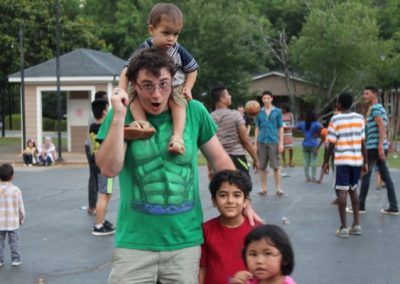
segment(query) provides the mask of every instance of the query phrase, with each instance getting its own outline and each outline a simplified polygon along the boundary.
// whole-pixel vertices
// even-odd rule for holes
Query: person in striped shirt
[[[333,116],[329,124],[327,139],[329,143],[327,156],[326,154],[323,167],[324,171],[328,171],[330,158],[334,151],[334,164],[336,167],[336,174],[335,189],[338,194],[338,206],[341,225],[335,234],[339,237],[347,237],[351,234],[356,235],[361,235],[361,227],[359,221],[358,198],[356,191],[361,172],[367,172],[368,170],[365,142],[365,124],[363,116],[351,111],[351,107],[354,99],[350,93],[343,93],[339,95],[337,105],[340,113]],[[353,209],[353,224],[350,229],[347,228],[346,211],[347,194],[349,193]]]
[[[256,172],[259,166],[258,157],[256,152],[249,138],[244,118],[239,111],[230,109],[232,102],[232,97],[227,88],[223,83],[218,83],[211,91],[211,98],[212,98],[215,110],[210,115],[218,126],[217,137],[235,165],[235,167],[243,172],[249,177],[249,166],[246,157],[246,150],[253,160],[253,167]],[[209,171],[211,170],[211,166],[209,164]],[[210,178],[213,175],[209,173]]]
[[[370,182],[371,173],[376,164],[378,166],[379,172],[387,188],[387,195],[389,203],[389,208],[380,210],[382,214],[395,215],[400,215],[394,187],[386,162],[386,156],[389,147],[386,135],[388,120],[385,108],[378,102],[379,92],[377,87],[373,86],[368,86],[364,88],[363,96],[364,102],[370,106],[367,116],[367,135],[366,146],[368,157],[368,164],[369,170],[367,174],[363,176],[361,184],[359,199],[360,202],[359,207],[361,213],[365,213],[365,204]]]

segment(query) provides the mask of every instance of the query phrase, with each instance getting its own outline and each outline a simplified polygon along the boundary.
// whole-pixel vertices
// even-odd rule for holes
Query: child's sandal
[[[124,139],[127,141],[150,138],[155,132],[155,130],[148,121],[143,121],[139,120],[132,122],[129,126],[125,126],[124,131]]]
[[[169,152],[175,154],[179,154],[183,155],[185,150],[184,145],[184,141],[181,137],[175,136],[171,136],[170,141],[169,139],[168,150]]]

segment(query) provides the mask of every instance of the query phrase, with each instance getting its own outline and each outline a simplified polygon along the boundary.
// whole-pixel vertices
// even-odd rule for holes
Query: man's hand
[[[364,175],[368,172],[369,168],[368,170],[368,164],[366,163],[364,164],[363,164],[361,172],[362,175]]]
[[[251,226],[254,226],[258,224],[263,224],[266,222],[260,217],[259,217],[252,207],[252,206],[249,200],[247,203],[247,205],[243,212],[244,214],[248,219]]]
[[[192,98],[192,93],[190,88],[187,87],[183,87],[182,93],[183,93],[184,98],[188,101],[192,100],[193,96]]]
[[[113,90],[113,96],[111,96],[111,104],[114,111],[114,115],[119,117],[123,117],[124,118],[126,114],[126,106],[128,105],[129,99],[128,95],[124,89],[118,87]]]
[[[255,161],[254,159],[253,168],[255,173],[257,173],[259,168],[259,163],[257,158]]]
[[[279,143],[278,149],[279,153],[283,153],[284,149],[283,143]]]
[[[380,160],[385,161],[386,159],[385,152],[383,146],[378,146],[378,153]]]

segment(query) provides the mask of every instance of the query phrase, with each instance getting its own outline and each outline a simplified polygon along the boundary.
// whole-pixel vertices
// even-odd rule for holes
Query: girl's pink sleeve
[[[286,276],[282,284],[296,284],[296,283],[293,278],[289,277],[291,276]]]

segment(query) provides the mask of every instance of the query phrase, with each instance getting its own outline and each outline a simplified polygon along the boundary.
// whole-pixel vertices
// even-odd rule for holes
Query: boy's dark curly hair
[[[250,193],[252,188],[252,184],[250,178],[246,174],[239,170],[222,170],[224,171],[217,172],[212,179],[209,185],[209,189],[211,193],[213,199],[215,199],[217,191],[220,189],[221,185],[225,182],[235,186],[243,192],[246,199]]]

